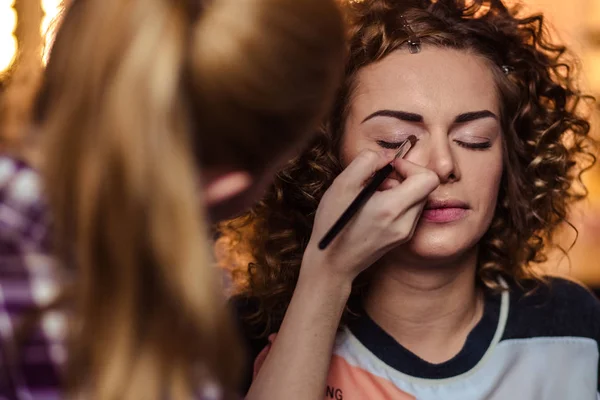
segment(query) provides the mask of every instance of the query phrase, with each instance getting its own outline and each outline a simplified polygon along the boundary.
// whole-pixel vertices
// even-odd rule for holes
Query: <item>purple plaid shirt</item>
[[[65,330],[65,321],[61,314],[51,312],[46,314],[18,348],[17,357],[9,357],[8,352],[14,344],[15,335],[24,320],[37,308],[53,300],[58,288],[52,261],[49,255],[48,217],[40,193],[40,181],[38,175],[23,162],[0,156],[0,333],[1,337],[0,370],[0,399],[60,399],[60,389],[59,370],[66,357],[62,341]]]
[[[27,319],[31,312],[49,303],[55,298],[59,288],[56,268],[50,255],[49,218],[42,196],[39,176],[26,163],[0,155],[0,382],[0,400],[52,400],[61,398],[61,388],[60,372],[66,358],[64,343],[66,324],[64,316],[57,312],[46,312],[36,326],[36,330],[27,335],[25,340],[18,348],[18,357],[9,357],[8,353],[23,319]],[[221,391],[216,385],[207,385],[199,390],[198,400],[217,400],[221,398]]]

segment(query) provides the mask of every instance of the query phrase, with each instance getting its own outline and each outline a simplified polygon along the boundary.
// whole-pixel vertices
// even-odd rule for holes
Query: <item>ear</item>
[[[204,190],[204,199],[208,207],[225,202],[232,199],[248,190],[252,186],[253,180],[249,172],[238,170],[240,171],[230,171],[221,173],[205,175]]]

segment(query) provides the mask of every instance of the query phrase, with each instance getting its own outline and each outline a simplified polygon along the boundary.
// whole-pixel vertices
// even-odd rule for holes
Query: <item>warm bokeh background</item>
[[[582,86],[600,99],[600,0],[523,0],[524,11],[544,13],[556,36],[569,45],[580,58],[582,67]],[[567,259],[558,253],[544,266],[549,272],[565,274],[582,281],[600,292],[600,224],[600,166],[585,175],[585,181],[589,188],[590,195],[588,200],[578,205],[571,214],[570,220],[580,233],[578,239]],[[60,7],[61,0],[0,0],[0,73],[8,69],[18,51],[22,57],[38,57],[42,64],[43,36]],[[568,248],[574,237],[574,230],[565,229],[561,238],[564,246]],[[39,37],[26,36],[22,32],[31,32],[31,25],[40,26]],[[594,127],[594,135],[600,138],[600,128]]]

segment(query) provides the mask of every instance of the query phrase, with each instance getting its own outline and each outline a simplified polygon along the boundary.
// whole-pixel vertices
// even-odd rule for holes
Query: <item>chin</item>
[[[405,259],[412,259],[427,263],[451,262],[476,249],[478,243],[485,232],[470,232],[454,229],[447,229],[443,230],[437,229],[433,232],[425,227],[419,227],[416,231],[412,239],[407,243],[392,251]]]
[[[451,261],[462,256],[466,252],[474,247],[466,244],[450,243],[432,243],[414,242],[410,241],[404,248],[404,253],[409,253],[411,258],[415,258],[423,260],[431,260],[432,262],[447,261]]]

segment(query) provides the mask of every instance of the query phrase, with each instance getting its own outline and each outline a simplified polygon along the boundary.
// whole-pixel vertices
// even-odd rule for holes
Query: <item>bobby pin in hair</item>
[[[407,42],[409,46],[410,53],[413,54],[419,53],[421,49],[421,42],[417,35],[416,35],[408,22],[404,16],[405,15],[401,15],[400,17],[403,27],[406,32],[408,36],[408,40]]]
[[[514,72],[515,72],[515,68],[509,65],[502,65],[501,68],[505,75],[509,75]]]

